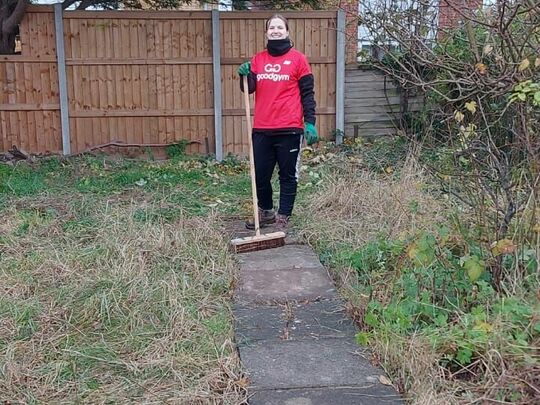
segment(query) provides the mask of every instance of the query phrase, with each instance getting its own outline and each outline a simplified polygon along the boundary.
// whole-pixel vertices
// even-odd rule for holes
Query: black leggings
[[[300,163],[300,151],[303,135],[299,134],[272,134],[253,132],[253,143],[257,190],[258,204],[260,208],[266,210],[273,209],[272,191],[271,180],[274,169],[277,161],[279,171],[280,193],[278,213],[283,215],[290,216],[292,212],[296,196]]]

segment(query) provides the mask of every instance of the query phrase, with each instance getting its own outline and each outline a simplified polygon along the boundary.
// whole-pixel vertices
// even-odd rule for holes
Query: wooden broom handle
[[[243,76],[244,100],[247,129],[248,140],[249,148],[250,168],[251,182],[253,205],[253,212],[256,236],[260,236],[260,228],[258,210],[258,205],[256,185],[254,156],[252,137],[252,129],[250,111],[249,91],[248,86],[248,80],[247,75]]]

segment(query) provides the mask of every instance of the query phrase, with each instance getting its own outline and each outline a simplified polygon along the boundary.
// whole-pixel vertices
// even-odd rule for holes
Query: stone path
[[[344,312],[344,304],[339,298],[332,282],[325,269],[309,246],[296,244],[289,237],[287,246],[238,255],[240,266],[240,280],[236,292],[234,312],[236,340],[241,360],[250,380],[249,391],[249,405],[301,405],[398,404],[402,403],[393,387],[381,384],[379,378],[385,373],[380,369],[371,365],[368,359],[369,353],[355,343],[356,328]],[[237,221],[227,226],[232,238],[251,234],[243,226],[243,222]],[[273,228],[264,228],[264,233],[274,232]]]

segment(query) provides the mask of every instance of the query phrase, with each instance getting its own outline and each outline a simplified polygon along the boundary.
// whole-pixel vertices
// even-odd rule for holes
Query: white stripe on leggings
[[[298,184],[301,165],[301,156],[303,140],[303,135],[301,135],[300,138],[299,143],[297,160],[296,164],[295,177]]]

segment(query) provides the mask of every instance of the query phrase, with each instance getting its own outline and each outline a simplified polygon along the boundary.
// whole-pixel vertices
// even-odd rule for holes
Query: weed
[[[173,145],[167,146],[166,149],[166,153],[169,158],[174,159],[179,159],[185,157],[186,146],[190,143],[186,140],[181,140],[181,141]]]
[[[393,171],[379,170],[376,175],[366,163],[364,152],[355,153],[357,146],[353,144],[342,151],[326,152],[326,158],[312,157],[313,164],[307,168],[308,179],[318,177],[319,188],[304,188],[296,222],[301,225],[301,235],[316,247],[324,264],[330,267],[360,327],[356,342],[373,348],[398,387],[416,403],[453,403],[482,400],[534,402],[537,378],[532,376],[540,370],[537,353],[540,336],[540,309],[536,297],[538,282],[537,249],[530,245],[516,246],[509,239],[487,244],[485,230],[471,225],[465,209],[433,192],[420,167],[411,159],[392,163]],[[519,277],[519,284],[512,284],[506,295],[493,289],[490,267],[500,263]]]

